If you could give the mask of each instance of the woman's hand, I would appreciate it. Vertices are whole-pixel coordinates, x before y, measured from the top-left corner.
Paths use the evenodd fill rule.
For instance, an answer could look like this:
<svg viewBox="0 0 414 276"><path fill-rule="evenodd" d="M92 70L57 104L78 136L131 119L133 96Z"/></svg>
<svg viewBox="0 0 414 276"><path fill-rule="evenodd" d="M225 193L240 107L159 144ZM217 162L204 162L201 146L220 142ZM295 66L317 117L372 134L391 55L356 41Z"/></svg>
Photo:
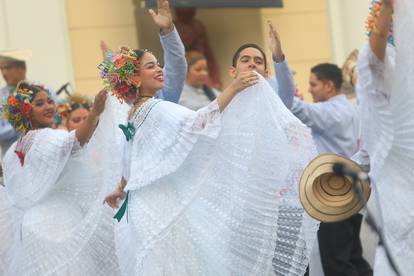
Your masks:
<svg viewBox="0 0 414 276"><path fill-rule="evenodd" d="M107 91L105 90L101 90L95 97L93 105L91 112L92 112L97 116L98 116L104 111L106 99L107 99Z"/></svg>
<svg viewBox="0 0 414 276"><path fill-rule="evenodd" d="M119 202L123 199L125 198L126 193L122 190L118 188L117 189L105 197L104 202L105 204L105 202L112 208L119 208Z"/></svg>
<svg viewBox="0 0 414 276"><path fill-rule="evenodd" d="M173 22L168 1L169 0L157 0L157 3L158 13L151 9L150 8L149 13L152 17L156 25L161 28L164 34L166 34L170 33L173 29Z"/></svg>
<svg viewBox="0 0 414 276"><path fill-rule="evenodd" d="M269 47L272 53L272 56L275 62L279 63L284 61L285 58L282 49L280 37L277 31L273 26L270 20L268 20L269 32Z"/></svg>

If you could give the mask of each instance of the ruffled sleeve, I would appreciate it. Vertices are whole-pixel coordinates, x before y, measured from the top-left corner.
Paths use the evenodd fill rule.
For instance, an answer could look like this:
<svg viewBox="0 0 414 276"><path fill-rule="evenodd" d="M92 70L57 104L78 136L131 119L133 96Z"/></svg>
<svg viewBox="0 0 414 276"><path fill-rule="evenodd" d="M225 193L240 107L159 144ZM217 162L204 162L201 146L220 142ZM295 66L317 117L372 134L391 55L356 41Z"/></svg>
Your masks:
<svg viewBox="0 0 414 276"><path fill-rule="evenodd" d="M80 145L77 140L75 131L69 133L63 130L55 130L47 128L38 131L33 135L30 148L25 155L24 165L22 166L18 157L13 150L8 151L4 161L4 179L6 188L12 202L17 207L23 209L28 208L43 198L51 189L59 177L70 155L80 149Z"/></svg>
<svg viewBox="0 0 414 276"><path fill-rule="evenodd" d="M358 81L357 85L358 89L357 93L361 92L368 93L373 93L382 95L384 97L389 98L391 89L391 81L384 76L389 76L395 69L395 48L391 46L387 46L385 60L384 62L378 59L371 49L367 43L362 49L358 57Z"/></svg>
<svg viewBox="0 0 414 276"><path fill-rule="evenodd" d="M395 50L392 46L388 46L386 53L386 57L384 62L379 60L372 51L368 44L361 51L358 60L358 80L356 88L361 117L361 130L362 150L368 154L370 163L371 173L375 174L382 166L391 146L393 137L392 119L390 105L390 93L392 89L392 81L395 69ZM365 158L365 163L369 159Z"/></svg>
<svg viewBox="0 0 414 276"><path fill-rule="evenodd" d="M124 176L128 182L127 189L133 190L146 185L174 171L180 166L199 139L216 139L220 130L220 121L221 115L217 101L217 99L205 107L195 112L182 106L163 101L155 105L145 118L141 125L135 121L136 129L136 133L132 142L126 146L126 154ZM141 154L143 146L145 149L146 155Z"/></svg>

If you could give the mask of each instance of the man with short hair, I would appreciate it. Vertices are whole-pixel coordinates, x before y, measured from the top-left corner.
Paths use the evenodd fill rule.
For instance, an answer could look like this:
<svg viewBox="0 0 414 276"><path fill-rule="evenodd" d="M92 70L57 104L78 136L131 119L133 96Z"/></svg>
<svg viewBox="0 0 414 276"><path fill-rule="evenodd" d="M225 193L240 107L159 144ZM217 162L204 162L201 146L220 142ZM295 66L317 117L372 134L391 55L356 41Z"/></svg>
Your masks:
<svg viewBox="0 0 414 276"><path fill-rule="evenodd" d="M289 67L281 46L279 36L273 27L270 21L268 21L269 31L269 45L272 55L272 59L276 74L275 79L269 77L269 70L265 52L258 45L251 43L246 43L239 47L235 52L232 59L232 65L229 71L230 76L232 76L234 80L227 89L232 89L236 80L241 79L238 85L238 89L242 90L256 83L258 78L255 72L258 73L268 80L271 86L280 97L286 106L290 106L292 104L293 100L290 94L291 89L295 89L295 86L292 81Z"/></svg>
<svg viewBox="0 0 414 276"><path fill-rule="evenodd" d="M31 55L30 51L2 51L0 54L0 70L6 85L0 89L0 93L1 101L6 100L9 95L14 92L16 87L19 82L26 79L26 61ZM19 135L7 121L2 116L0 119L0 144L2 156L4 156L8 148L18 139Z"/></svg>
<svg viewBox="0 0 414 276"><path fill-rule="evenodd" d="M283 103L287 106L292 106L293 102L293 98L290 94L290 90L296 90L296 86L293 82L288 64L283 53L278 33L275 30L270 21L268 21L269 31L269 45L272 55L272 59L275 69L275 78L269 78L269 70L265 53L258 45L250 43L244 44L237 49L234 54L232 60L232 65L229 71L229 75L233 77L233 82L225 89L233 89L240 91L257 83L258 79L257 73L263 76L278 95ZM286 243L282 244L276 244L274 258L272 263L274 272L278 275L284 275L293 268L297 270L298 274L301 269L297 264L301 263L306 265L309 260L308 253L313 244L304 244L304 240L299 240L300 233L296 232L286 237L285 229L295 229L303 227L302 222L294 222L290 219L293 213L297 219L304 219L308 216L304 212L303 208L293 208L279 209L281 220L276 231L276 235L285 239ZM301 259L296 263L292 262L293 256L289 255L293 252L298 255L294 257Z"/></svg>
<svg viewBox="0 0 414 276"><path fill-rule="evenodd" d="M306 103L294 97L291 107L287 105L291 112L312 130L312 134L319 153L335 153L349 158L358 151L359 125L360 125L357 107L348 100L345 95L339 93L343 82L341 69L336 65L328 63L323 63L315 66L311 69L309 80L309 92L312 96L314 103ZM374 275L371 268L362 255L362 247L359 235L363 215L357 214L346 220L335 223L321 223L318 233L319 248L323 271L326 276L369 276ZM282 95L286 98L293 97L295 90L280 92L285 93L289 91L289 95ZM312 263L311 265L311 275L321 275L312 273ZM291 82L294 83L290 74Z"/></svg>

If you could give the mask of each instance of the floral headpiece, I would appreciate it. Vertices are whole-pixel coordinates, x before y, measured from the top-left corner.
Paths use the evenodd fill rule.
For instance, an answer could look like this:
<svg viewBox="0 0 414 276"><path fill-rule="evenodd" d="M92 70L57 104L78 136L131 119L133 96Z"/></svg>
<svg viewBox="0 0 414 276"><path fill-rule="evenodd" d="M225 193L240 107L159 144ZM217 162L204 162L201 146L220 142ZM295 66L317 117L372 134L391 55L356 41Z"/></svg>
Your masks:
<svg viewBox="0 0 414 276"><path fill-rule="evenodd" d="M116 96L121 102L125 100L130 95L131 91L131 84L128 79L137 71L140 64L140 60L136 54L133 50L126 47L121 47L119 52L115 52L107 51L105 61L98 65L98 69L100 70L100 76L104 81L104 83L107 89L112 91L112 94Z"/></svg>
<svg viewBox="0 0 414 276"><path fill-rule="evenodd" d="M91 104L89 99L87 97L80 95L75 94L70 96L66 98L64 102L59 104L57 108L58 114L61 116L65 116L72 112L72 111L78 107L75 106L81 106L87 109L90 109Z"/></svg>
<svg viewBox="0 0 414 276"><path fill-rule="evenodd" d="M366 28L368 36L371 36L372 32L375 31L377 18L378 18L382 7L382 2L379 0L371 0L370 11L370 12L366 21ZM393 26L391 23L390 28L388 34L388 43L395 45L394 43L393 30Z"/></svg>
<svg viewBox="0 0 414 276"><path fill-rule="evenodd" d="M28 87L32 87L26 82L22 82L17 85L16 90L7 99L3 105L3 113L5 118L16 130L20 132L25 133L30 130L31 126L31 115L32 107L31 103L37 91L29 89ZM41 86L36 85L40 90L49 91Z"/></svg>

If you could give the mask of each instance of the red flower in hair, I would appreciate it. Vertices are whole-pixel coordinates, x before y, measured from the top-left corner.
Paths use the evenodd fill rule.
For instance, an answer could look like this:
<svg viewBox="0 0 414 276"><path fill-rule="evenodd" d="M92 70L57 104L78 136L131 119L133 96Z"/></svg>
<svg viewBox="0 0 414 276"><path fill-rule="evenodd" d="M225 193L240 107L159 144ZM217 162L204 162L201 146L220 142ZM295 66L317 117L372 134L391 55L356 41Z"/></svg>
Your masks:
<svg viewBox="0 0 414 276"><path fill-rule="evenodd" d="M31 105L27 103L22 102L20 103L19 104L19 109L22 113L25 118L30 118L32 107Z"/></svg>
<svg viewBox="0 0 414 276"><path fill-rule="evenodd" d="M129 91L129 87L126 83L122 82L123 83L119 83L116 88L121 94L127 94Z"/></svg>

